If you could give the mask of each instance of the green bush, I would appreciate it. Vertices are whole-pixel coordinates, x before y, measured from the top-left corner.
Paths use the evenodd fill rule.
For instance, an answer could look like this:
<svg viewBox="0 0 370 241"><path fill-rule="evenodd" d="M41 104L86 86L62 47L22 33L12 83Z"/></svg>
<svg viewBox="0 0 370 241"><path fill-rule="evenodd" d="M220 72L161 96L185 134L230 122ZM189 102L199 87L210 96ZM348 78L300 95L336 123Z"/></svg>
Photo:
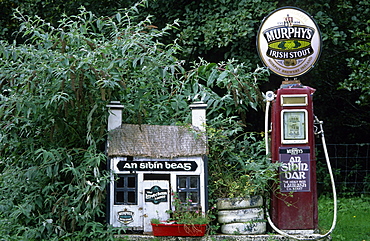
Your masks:
<svg viewBox="0 0 370 241"><path fill-rule="evenodd" d="M106 189L109 173L105 171L106 161L104 146L106 135L107 103L112 99L125 99L126 110L132 112L125 121L144 119L148 100L154 96L145 96L149 87L156 95L157 106L164 92L173 94L170 87L177 88L171 80L172 72L179 65L173 55L178 49L176 44L165 46L156 41L157 37L164 34L171 26L162 30L148 29L149 19L136 20L134 16L137 6L124 12L119 12L111 18L99 18L81 8L79 15L69 17L65 16L56 28L38 17L23 16L19 11L16 16L22 23L19 34L28 39L25 44L2 42L0 50L0 77L1 83L0 106L0 170L0 187L2 195L0 202L1 217L0 236L10 240L50 240L58 237L62 239L112 239L112 233L104 226ZM161 114L155 113L159 120L175 110L165 109Z"/></svg>
<svg viewBox="0 0 370 241"><path fill-rule="evenodd" d="M271 182L276 181L278 163L272 163L265 154L264 137L264 133L245 133L243 130L243 125L239 122L233 119L221 118L211 120L210 128L208 129L209 135L209 145L210 151L209 160L210 188L211 200L215 202L217 198L224 198L245 197L251 195L263 195L269 193Z"/></svg>
<svg viewBox="0 0 370 241"><path fill-rule="evenodd" d="M105 189L110 175L106 170L106 157L104 151L106 135L107 104L112 100L120 100L125 107L123 115L125 123L165 124L190 123L189 103L199 99L206 102L210 108L207 115L211 131L222 127L221 139L211 148L213 161L219 153L216 145L232 143L237 146L235 156L242 155L239 159L229 162L231 168L240 161L251 162L247 165L254 168L263 167L244 158L242 143L251 150L258 148L255 154L260 155L262 149L242 130L237 121L227 122L232 119L245 119L234 116L243 116L251 108L256 109L263 104L257 82L266 79L268 72L263 68L254 69L250 64L245 64L232 60L217 64L200 60L189 70L185 70L183 61L176 58L182 48L175 42L166 45L159 41L173 28L177 27L177 23L170 24L160 30L151 25L150 18L139 18L137 12L140 5L138 4L129 9L121 11L110 17L98 17L82 8L79 15L63 16L57 27L36 16L32 17L16 12L15 16L21 23L20 31L16 34L27 40L24 44L1 42L0 50L0 191L2 195L0 202L0 236L7 240L81 240L85 239L104 240L113 239L113 233L122 231L105 226ZM227 152L230 156L234 150L230 148ZM237 139L241 140L242 144L235 144ZM214 91L221 88L223 93Z"/></svg>

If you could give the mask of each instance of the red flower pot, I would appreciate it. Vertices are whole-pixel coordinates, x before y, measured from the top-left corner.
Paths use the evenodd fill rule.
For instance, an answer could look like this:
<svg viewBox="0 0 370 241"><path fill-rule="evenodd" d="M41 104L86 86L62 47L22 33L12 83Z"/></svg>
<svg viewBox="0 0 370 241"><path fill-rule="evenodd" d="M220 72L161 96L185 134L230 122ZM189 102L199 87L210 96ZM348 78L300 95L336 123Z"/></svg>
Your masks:
<svg viewBox="0 0 370 241"><path fill-rule="evenodd" d="M156 236L204 236L206 231L207 224L177 224L169 223L153 224L152 222L153 235Z"/></svg>

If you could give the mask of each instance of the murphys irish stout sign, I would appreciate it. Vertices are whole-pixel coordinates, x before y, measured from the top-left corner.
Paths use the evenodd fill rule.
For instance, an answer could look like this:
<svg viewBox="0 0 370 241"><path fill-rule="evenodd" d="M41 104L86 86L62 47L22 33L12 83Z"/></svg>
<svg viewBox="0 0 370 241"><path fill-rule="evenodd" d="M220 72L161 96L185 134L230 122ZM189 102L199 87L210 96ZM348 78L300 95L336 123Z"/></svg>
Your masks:
<svg viewBox="0 0 370 241"><path fill-rule="evenodd" d="M266 66L276 74L285 77L296 77L305 73L311 69L318 60L321 50L321 35L318 27L312 17L300 9L293 7L283 7L269 14L263 21L258 32L257 39L257 46L260 57Z"/></svg>

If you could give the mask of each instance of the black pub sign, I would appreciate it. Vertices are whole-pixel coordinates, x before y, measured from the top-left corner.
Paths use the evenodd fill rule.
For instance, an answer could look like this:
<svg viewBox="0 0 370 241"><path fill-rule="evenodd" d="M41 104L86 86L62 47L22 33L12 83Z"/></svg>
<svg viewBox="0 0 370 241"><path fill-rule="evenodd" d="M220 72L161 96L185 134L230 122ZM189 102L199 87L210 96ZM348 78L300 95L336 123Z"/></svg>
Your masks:
<svg viewBox="0 0 370 241"><path fill-rule="evenodd" d="M177 161L163 160L160 160L156 161L120 161L117 163L117 167L119 171L194 171L196 170L198 166L196 162L197 161Z"/></svg>
<svg viewBox="0 0 370 241"><path fill-rule="evenodd" d="M280 178L280 186L281 192L310 192L310 149L307 145L307 147L294 148L290 147L279 147L279 159L282 164L279 168Z"/></svg>

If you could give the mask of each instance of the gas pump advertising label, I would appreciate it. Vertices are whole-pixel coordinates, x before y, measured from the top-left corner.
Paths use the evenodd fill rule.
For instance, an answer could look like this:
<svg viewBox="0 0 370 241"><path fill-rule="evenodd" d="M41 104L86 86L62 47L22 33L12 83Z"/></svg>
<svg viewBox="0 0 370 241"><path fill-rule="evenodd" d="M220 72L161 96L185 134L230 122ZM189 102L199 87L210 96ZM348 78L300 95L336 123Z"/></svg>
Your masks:
<svg viewBox="0 0 370 241"><path fill-rule="evenodd" d="M257 35L257 48L261 59L268 68L277 75L285 77L296 77L305 73L311 69L317 61L320 55L322 43L320 31L316 23L313 18L301 9L294 7L284 7L274 11L263 20Z"/></svg>
<svg viewBox="0 0 370 241"><path fill-rule="evenodd" d="M301 148L294 147L279 147L279 158L281 163L282 163L279 169L280 177L280 192L310 192L310 147L299 147Z"/></svg>

